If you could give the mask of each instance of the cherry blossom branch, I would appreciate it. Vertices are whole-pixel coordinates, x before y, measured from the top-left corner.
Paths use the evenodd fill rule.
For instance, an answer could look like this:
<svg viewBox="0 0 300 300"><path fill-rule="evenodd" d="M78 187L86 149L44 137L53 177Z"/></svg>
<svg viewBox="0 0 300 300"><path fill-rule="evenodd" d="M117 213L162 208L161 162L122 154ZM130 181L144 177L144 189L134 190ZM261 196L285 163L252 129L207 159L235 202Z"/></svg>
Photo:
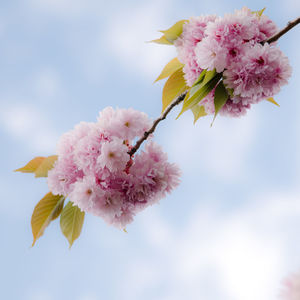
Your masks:
<svg viewBox="0 0 300 300"><path fill-rule="evenodd" d="M172 109L183 101L187 93L187 91L183 93L174 100L167 108L161 116L154 121L152 126L148 131L144 132L144 134L136 143L131 149L128 153L131 156L133 156L135 152L139 149L142 144L149 136L151 134L154 132L158 124L167 117L167 116ZM287 26L270 38L264 41L263 43L267 43L265 42L271 43L276 41L282 36L294 27L300 23L300 17L292 21L288 22Z"/></svg>
<svg viewBox="0 0 300 300"><path fill-rule="evenodd" d="M170 104L166 109L161 115L161 116L154 121L152 126L148 131L144 132L144 135L137 141L135 145L128 153L131 156L138 150L141 145L149 136L151 134L154 132L157 126L162 120L166 119L167 116L172 109L183 101L187 93L187 91L186 91L183 93L174 100Z"/></svg>
<svg viewBox="0 0 300 300"><path fill-rule="evenodd" d="M266 42L271 43L276 41L282 36L298 24L300 23L300 17L299 17L293 21L288 22L287 26L280 31L276 34L270 38L265 41Z"/></svg>

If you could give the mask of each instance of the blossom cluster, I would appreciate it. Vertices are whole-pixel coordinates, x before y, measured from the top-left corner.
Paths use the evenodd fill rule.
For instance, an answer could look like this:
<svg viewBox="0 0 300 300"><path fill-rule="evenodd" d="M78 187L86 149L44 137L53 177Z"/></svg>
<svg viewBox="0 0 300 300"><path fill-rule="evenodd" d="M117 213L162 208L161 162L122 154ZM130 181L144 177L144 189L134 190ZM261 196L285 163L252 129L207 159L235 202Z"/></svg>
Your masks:
<svg viewBox="0 0 300 300"><path fill-rule="evenodd" d="M48 174L48 185L51 192L55 195L62 195L68 198L83 211L102 217L106 222L119 228L123 228L132 221L135 214L148 206L157 202L179 184L180 171L177 166L168 162L167 156L158 145L151 141L146 144L145 149L132 157L128 154L135 139L141 136L150 128L151 122L146 114L132 109L115 109L108 107L99 114L98 121L94 123L81 122L72 130L64 134L60 139L57 146L58 159L53 168Z"/></svg>
<svg viewBox="0 0 300 300"><path fill-rule="evenodd" d="M218 17L214 15L194 17L190 18L183 26L183 32L174 43L178 53L178 60L184 64L184 72L187 85L191 87L203 70L215 70L222 75L224 84L230 95L227 101L220 111L221 114L235 117L245 114L252 104L258 103L262 100L273 97L287 81L291 74L291 68L288 59L274 43L268 44L266 40L278 32L276 24L262 13L254 13L249 9L245 7L231 14L227 14L223 17ZM213 114L215 110L214 103L214 90L198 104L203 105L207 114Z"/></svg>
<svg viewBox="0 0 300 300"><path fill-rule="evenodd" d="M284 288L281 294L281 299L284 300L299 300L300 298L300 272L299 272L289 276L289 277L285 279L284 284Z"/></svg>

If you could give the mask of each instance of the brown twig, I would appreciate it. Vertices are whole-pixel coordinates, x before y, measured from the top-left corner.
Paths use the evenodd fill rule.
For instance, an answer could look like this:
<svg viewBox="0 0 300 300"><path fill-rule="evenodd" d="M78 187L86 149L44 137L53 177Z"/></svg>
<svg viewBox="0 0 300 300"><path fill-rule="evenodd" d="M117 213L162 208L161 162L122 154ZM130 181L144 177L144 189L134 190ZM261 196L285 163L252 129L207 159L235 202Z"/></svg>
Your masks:
<svg viewBox="0 0 300 300"><path fill-rule="evenodd" d="M170 104L166 109L161 115L161 116L154 121L152 126L148 131L144 132L144 135L137 141L135 145L128 153L131 156L138 150L141 145L149 136L151 134L154 132L157 126L161 121L165 119L171 110L176 106L183 101L187 93L187 91L186 91L179 96L172 102Z"/></svg>
<svg viewBox="0 0 300 300"><path fill-rule="evenodd" d="M167 108L161 116L154 121L152 126L148 131L144 132L144 134L136 143L131 149L128 153L131 157L133 156L135 152L139 149L141 145L149 136L151 134L154 132L157 126L161 121L165 119L171 110L176 106L183 101L187 93L187 91L183 93L174 100ZM282 36L298 24L300 23L300 17L292 21L288 22L287 26L270 38L264 41L263 43L271 43L276 41Z"/></svg>
<svg viewBox="0 0 300 300"><path fill-rule="evenodd" d="M282 36L298 24L300 23L300 17L298 18L293 21L288 22L287 26L280 31L276 34L270 38L265 41L266 42L271 43L276 41Z"/></svg>

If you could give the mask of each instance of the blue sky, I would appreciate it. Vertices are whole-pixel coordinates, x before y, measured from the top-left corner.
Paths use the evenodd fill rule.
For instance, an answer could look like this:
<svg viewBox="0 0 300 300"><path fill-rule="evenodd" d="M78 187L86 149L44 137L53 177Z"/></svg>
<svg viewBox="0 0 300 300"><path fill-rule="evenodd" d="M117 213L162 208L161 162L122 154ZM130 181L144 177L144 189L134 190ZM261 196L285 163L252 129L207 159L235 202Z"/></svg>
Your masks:
<svg viewBox="0 0 300 300"><path fill-rule="evenodd" d="M161 108L161 94L163 83L152 84L163 66L177 54L171 47L145 43L159 36L157 30L167 28L178 20L202 14L223 14L246 5L255 11L267 6L266 13L281 27L300 14L300 5L298 0L275 1L173 1L169 0L151 1L52 0L26 0L21 1L1 1L0 6L0 83L0 125L2 167L0 171L1 202L0 213L0 232L2 239L0 262L1 299L48 300L72 299L77 300L123 299L166 300L192 299L219 300L253 300L278 299L282 278L289 273L300 269L300 244L299 239L300 217L300 144L299 133L300 93L299 26L279 40L280 47L289 58L294 71L289 83L276 97L280 109L267 102L254 106L247 116L240 119L218 118L211 129L209 118L201 120L194 126L190 112L175 122L176 110L158 128L155 137L169 155L170 161L178 163L183 171L182 184L158 205L141 212L127 229L128 234L109 227L100 219L87 215L82 234L70 251L57 222L53 222L34 248L30 247L32 241L30 219L34 206L48 190L44 179L35 179L30 175L11 172L36 156L53 154L59 136L81 121L95 121L99 111L107 106L133 108L146 112L153 118L159 115Z"/></svg>

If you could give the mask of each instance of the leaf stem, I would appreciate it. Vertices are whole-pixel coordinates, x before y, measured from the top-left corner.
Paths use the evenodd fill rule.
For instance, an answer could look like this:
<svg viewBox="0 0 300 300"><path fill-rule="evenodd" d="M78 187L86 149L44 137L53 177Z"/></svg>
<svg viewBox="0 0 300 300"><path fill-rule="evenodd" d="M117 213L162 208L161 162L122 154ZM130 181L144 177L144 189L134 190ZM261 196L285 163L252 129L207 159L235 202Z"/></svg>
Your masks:
<svg viewBox="0 0 300 300"><path fill-rule="evenodd" d="M144 132L144 135L136 142L135 146L131 148L131 149L128 153L131 157L133 156L135 152L139 149L142 144L149 136L151 134L154 132L157 126L162 120L166 119L167 116L172 109L183 101L187 93L187 91L186 91L180 95L176 98L175 98L161 115L161 116L154 121L152 126L148 131Z"/></svg>

